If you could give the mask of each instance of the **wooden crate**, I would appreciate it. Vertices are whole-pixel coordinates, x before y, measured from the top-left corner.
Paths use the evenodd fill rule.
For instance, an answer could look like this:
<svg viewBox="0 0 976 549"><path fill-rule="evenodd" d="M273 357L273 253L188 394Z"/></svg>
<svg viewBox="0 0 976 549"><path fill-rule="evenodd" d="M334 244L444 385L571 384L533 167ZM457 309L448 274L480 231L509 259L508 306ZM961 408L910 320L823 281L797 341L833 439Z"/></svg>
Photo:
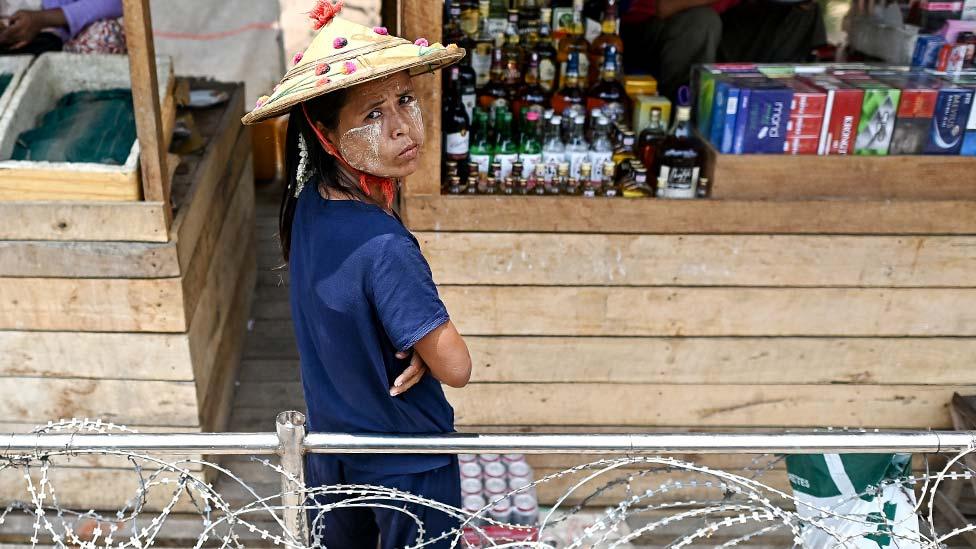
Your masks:
<svg viewBox="0 0 976 549"><path fill-rule="evenodd" d="M222 431L227 422L256 276L253 241L254 195L250 131L238 123L245 106L242 85L225 85L232 98L223 108L194 112L208 144L201 155L185 157L174 181L175 218L164 242L145 242L142 225L108 227L108 219L71 230L69 240L16 239L0 232L0 384L0 417L4 418L3 432L22 432L53 419L79 417L99 418L146 431ZM58 474L66 487L58 499L89 507L123 500L132 493L126 465L90 457ZM94 500L78 488L97 481L102 492ZM35 213L53 212L57 203L32 203ZM68 207L74 212L102 204L78 202ZM114 203L120 212L145 203ZM194 467L201 478L212 479L213 472ZM107 233L124 242L99 239ZM0 501L10 495L0 490Z"/></svg>
<svg viewBox="0 0 976 549"><path fill-rule="evenodd" d="M67 163L9 160L16 140L20 133L35 127L40 116L49 111L60 97L71 91L105 89L131 86L127 59L124 55L88 55L54 52L41 55L27 72L10 101L9 107L0 119L0 166L0 201L54 200L113 201L136 201L143 197L138 163L140 152L138 141L134 141L126 162L121 166L93 163ZM174 79L172 63L169 58L159 57L157 63L164 135L171 136L175 121Z"/></svg>
<svg viewBox="0 0 976 549"><path fill-rule="evenodd" d="M401 203L405 223L416 232L452 318L466 338L475 363L471 385L448 391L460 429L545 430L738 429L839 427L950 428L948 403L954 391L972 393L976 383L976 318L971 314L976 303L976 188L972 177L976 157L814 157L714 155L713 199L679 200L559 197L440 196L439 74L414 80L426 114L427 143L421 171L406 182ZM405 0L401 6L403 36L438 36L441 20L418 0Z"/></svg>

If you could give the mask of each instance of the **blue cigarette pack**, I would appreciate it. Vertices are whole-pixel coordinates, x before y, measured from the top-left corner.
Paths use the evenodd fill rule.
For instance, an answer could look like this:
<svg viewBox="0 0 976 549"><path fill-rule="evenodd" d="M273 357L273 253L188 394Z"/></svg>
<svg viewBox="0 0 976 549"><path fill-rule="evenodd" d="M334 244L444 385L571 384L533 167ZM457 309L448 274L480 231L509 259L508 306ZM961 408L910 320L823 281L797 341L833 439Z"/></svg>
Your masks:
<svg viewBox="0 0 976 549"><path fill-rule="evenodd" d="M786 134L791 112L791 104L794 92L783 84L775 81L753 82L743 86L740 92L738 110L736 117L733 150L735 154L755 153L762 154L783 154Z"/></svg>
<svg viewBox="0 0 976 549"><path fill-rule="evenodd" d="M929 133L929 137L924 149L924 154L957 155L961 151L972 106L974 93L974 89L946 82L940 87L933 119Z"/></svg>
<svg viewBox="0 0 976 549"><path fill-rule="evenodd" d="M976 75L965 75L953 79L953 83L974 90L974 96L964 134L963 141L959 154L966 156L976 156Z"/></svg>
<svg viewBox="0 0 976 549"><path fill-rule="evenodd" d="M946 44L945 38L940 35L919 34L917 38L913 52L911 63L911 67L920 67L931 68L935 67L941 47Z"/></svg>
<svg viewBox="0 0 976 549"><path fill-rule="evenodd" d="M736 119L739 106L739 102L742 86L754 82L764 82L769 80L763 77L752 75L730 75L717 78L715 82L714 101L711 116L711 126L709 134L709 139L720 153L733 153L733 143Z"/></svg>

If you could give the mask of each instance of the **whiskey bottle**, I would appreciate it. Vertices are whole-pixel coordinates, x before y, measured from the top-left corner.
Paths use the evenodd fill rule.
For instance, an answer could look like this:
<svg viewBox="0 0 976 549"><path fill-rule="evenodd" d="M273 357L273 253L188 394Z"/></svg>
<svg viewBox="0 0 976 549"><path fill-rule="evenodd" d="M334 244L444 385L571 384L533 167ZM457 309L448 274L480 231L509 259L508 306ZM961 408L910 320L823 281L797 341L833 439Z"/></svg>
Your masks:
<svg viewBox="0 0 976 549"><path fill-rule="evenodd" d="M539 83L542 88L547 94L551 94L556 91L558 67L557 64L557 51L553 44L550 21L551 21L551 8L541 8L541 20L538 40L533 48L533 52L539 55Z"/></svg>
<svg viewBox="0 0 976 549"><path fill-rule="evenodd" d="M572 25L570 34L560 40L557 52L557 59L560 64L560 86L565 86L565 80L568 75L568 65L572 53L576 53L578 58L577 69L580 79L585 82L588 77L589 69L589 63L587 55L589 50L589 44L584 36L585 30L583 20L584 0L573 0Z"/></svg>
<svg viewBox="0 0 976 549"><path fill-rule="evenodd" d="M513 178L510 176L504 179L503 189L502 190L503 194L508 195L513 195L515 192L515 184Z"/></svg>
<svg viewBox="0 0 976 549"><path fill-rule="evenodd" d="M630 100L623 86L617 77L618 72L616 49L614 45L609 44L605 46L606 52L603 65L600 71L600 79L588 92L586 104L587 109L600 109L603 115L613 122L625 120L630 110Z"/></svg>
<svg viewBox="0 0 976 549"><path fill-rule="evenodd" d="M615 166L613 162L607 162L603 164L603 172L600 189L600 194L607 197L616 197L619 193L615 180Z"/></svg>
<svg viewBox="0 0 976 549"><path fill-rule="evenodd" d="M455 175L450 177L447 191L449 194L453 194L457 195L462 194L462 188L461 181L459 176Z"/></svg>
<svg viewBox="0 0 976 549"><path fill-rule="evenodd" d="M528 195L529 193L528 179L524 177L516 178L517 183L516 194L521 195Z"/></svg>
<svg viewBox="0 0 976 549"><path fill-rule="evenodd" d="M575 51L569 54L569 58L564 67L560 72L564 75L563 84L555 94L552 99L552 106L556 114L566 116L566 110L572 107L577 107L580 109L585 109L585 98L580 86L580 66L579 64L580 54Z"/></svg>
<svg viewBox="0 0 976 549"><path fill-rule="evenodd" d="M481 108L489 113L490 119L494 120L498 111L505 109L509 107L509 92L505 82L505 70L504 57L501 49L496 47L492 50L491 57L491 63L489 77L489 82L482 88L478 98L478 103Z"/></svg>
<svg viewBox="0 0 976 549"><path fill-rule="evenodd" d="M503 53L505 70L505 83L511 95L515 95L520 85L522 76L521 72L524 61L523 54L523 49L520 44L519 21L519 14L518 10L509 10L508 15L508 25L505 32L505 42L502 49Z"/></svg>
<svg viewBox="0 0 976 549"><path fill-rule="evenodd" d="M540 117L550 103L550 94L541 87L540 80L540 60L537 52L530 52L528 58L524 79L524 83L515 101L515 106L516 112L521 112L523 108L529 111L535 111Z"/></svg>
<svg viewBox="0 0 976 549"><path fill-rule="evenodd" d="M599 77L599 71L604 63L605 46L610 45L616 47L616 64L618 71L623 72L623 53L624 49L623 42L620 36L618 15L617 0L607 0L601 23L601 32L593 41L588 52L589 60L589 80L594 83Z"/></svg>
<svg viewBox="0 0 976 549"><path fill-rule="evenodd" d="M647 127L641 131L637 146L637 158L647 167L651 168L655 165L656 154L659 146L667 134L662 116L662 110L658 107L652 107L650 115L650 120ZM652 173L653 179L656 180L656 173Z"/></svg>
<svg viewBox="0 0 976 549"><path fill-rule="evenodd" d="M665 198L696 198L697 187L704 158L704 148L699 140L692 134L690 119L690 106L679 106L676 113L676 121L668 136L662 141L657 156L659 178L663 181L663 188L658 188L658 196Z"/></svg>
<svg viewBox="0 0 976 549"><path fill-rule="evenodd" d="M476 85L478 90L488 84L491 65L491 55L494 44L494 39L489 31L488 22L490 6L490 0L479 0L478 4L479 12L479 29L474 44L474 50L470 52L471 60L471 64L476 74Z"/></svg>
<svg viewBox="0 0 976 549"><path fill-rule="evenodd" d="M580 190L577 179L571 178L569 173L570 167L568 163L563 162L558 165L558 173L557 177L559 186L563 194L572 195L580 195Z"/></svg>
<svg viewBox="0 0 976 549"><path fill-rule="evenodd" d="M497 181L494 177L488 176L485 183L484 190L484 194L489 195L493 195L498 193Z"/></svg>

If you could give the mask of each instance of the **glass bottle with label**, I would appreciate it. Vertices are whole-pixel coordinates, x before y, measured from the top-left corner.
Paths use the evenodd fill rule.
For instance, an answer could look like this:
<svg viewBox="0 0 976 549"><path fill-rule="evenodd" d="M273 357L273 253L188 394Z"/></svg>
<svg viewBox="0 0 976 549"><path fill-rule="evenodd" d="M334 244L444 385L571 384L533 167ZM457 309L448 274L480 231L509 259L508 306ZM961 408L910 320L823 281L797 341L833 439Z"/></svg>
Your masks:
<svg viewBox="0 0 976 549"><path fill-rule="evenodd" d="M456 161L460 166L466 162L469 150L470 124L466 110L461 100L459 67L455 66L449 70L448 88L449 92L443 104L442 113L442 123L444 139L443 146L446 159Z"/></svg>
<svg viewBox="0 0 976 549"><path fill-rule="evenodd" d="M515 184L513 178L510 176L504 179L504 183L502 189L502 194L507 195L511 195L515 194Z"/></svg>
<svg viewBox="0 0 976 549"><path fill-rule="evenodd" d="M571 34L573 26L573 0L552 0L551 7L550 25L554 42L560 42Z"/></svg>
<svg viewBox="0 0 976 549"><path fill-rule="evenodd" d="M459 72L459 83L461 100L469 117L469 121L473 121L473 111L477 103L476 81L477 79L476 73L471 64L472 58L466 55L457 65Z"/></svg>
<svg viewBox="0 0 976 549"><path fill-rule="evenodd" d="M637 145L637 156L646 167L653 168L655 162L657 150L659 146L667 134L664 122L662 118L662 110L658 107L652 107L650 114L650 119L647 127L640 134ZM652 172L651 175L652 180L656 180L657 174Z"/></svg>
<svg viewBox="0 0 976 549"><path fill-rule="evenodd" d="M599 78L599 70L603 66L605 46L613 45L616 49L618 71L623 72L623 42L620 36L618 15L617 0L607 0L603 14L600 34L593 40L588 53L589 59L589 82L596 82Z"/></svg>
<svg viewBox="0 0 976 549"><path fill-rule="evenodd" d="M551 11L548 7L541 10L541 21L539 33L539 38L533 50L539 57L539 82L544 91L550 94L556 90L557 74L557 52L553 44L551 33L551 28L549 22L551 18Z"/></svg>
<svg viewBox="0 0 976 549"><path fill-rule="evenodd" d="M516 190L515 194L520 195L527 195L530 193L528 183L528 178L522 177L518 178L513 178L516 182Z"/></svg>
<svg viewBox="0 0 976 549"><path fill-rule="evenodd" d="M570 164L570 176L580 180L580 166L589 159L589 147L585 140L583 133L585 120L583 116L578 116L573 121L570 132L570 137L566 144L565 151L565 158Z"/></svg>
<svg viewBox="0 0 976 549"><path fill-rule="evenodd" d="M538 126L540 115L537 111L527 111L526 118L523 129L519 149L519 160L523 165L524 173L534 173L537 166L542 166L542 145L539 140L538 135L539 135Z"/></svg>
<svg viewBox="0 0 976 549"><path fill-rule="evenodd" d="M456 175L450 177L447 190L448 194L453 194L457 195L462 194L463 190L460 177Z"/></svg>
<svg viewBox="0 0 976 549"><path fill-rule="evenodd" d="M450 180L452 177L459 176L459 170L458 163L453 160L446 160L444 163L444 167L441 187L442 193L447 192L450 185Z"/></svg>
<svg viewBox="0 0 976 549"><path fill-rule="evenodd" d="M540 18L541 14L540 0L519 0L518 5L520 24L521 42L527 50L532 50L538 41L541 24Z"/></svg>
<svg viewBox="0 0 976 549"><path fill-rule="evenodd" d="M462 0L459 2L460 10L460 26L462 31L470 38L474 38L479 29L479 8L477 0Z"/></svg>
<svg viewBox="0 0 976 549"><path fill-rule="evenodd" d="M508 17L508 25L505 32L505 42L502 49L503 53L505 69L505 82L509 89L510 93L514 94L520 85L522 76L521 72L524 60L523 57L523 49L520 43L519 22L519 14L518 10L509 10Z"/></svg>
<svg viewBox="0 0 976 549"><path fill-rule="evenodd" d="M488 134L488 116L483 110L476 108L474 112L474 118L469 145L469 163L478 167L480 173L488 174L490 169L490 165L492 158L492 146Z"/></svg>
<svg viewBox="0 0 976 549"><path fill-rule="evenodd" d="M509 96L508 89L505 83L505 69L503 53L499 47L492 50L492 59L490 73L490 79L487 85L482 88L478 98L478 105L489 114L491 120L497 120L496 116L498 111L509 107Z"/></svg>
<svg viewBox="0 0 976 549"><path fill-rule="evenodd" d="M446 11L445 22L443 30L443 43L460 43L465 37L461 24L461 7L459 2L451 2L446 5Z"/></svg>
<svg viewBox="0 0 976 549"><path fill-rule="evenodd" d="M479 89L488 84L491 65L491 55L494 44L494 38L489 31L488 23L490 4L490 0L479 0L479 29L474 41L474 49L467 54L471 57L471 63L476 75L476 85Z"/></svg>
<svg viewBox="0 0 976 549"><path fill-rule="evenodd" d="M559 165L558 172L558 183L563 194L574 196L577 196L581 194L581 189L578 180L569 176L569 167L568 163L563 163Z"/></svg>
<svg viewBox="0 0 976 549"><path fill-rule="evenodd" d="M466 184L476 186L479 190L483 189L484 185L484 178L480 177L480 173L477 164L469 163L468 167L468 171L466 179Z"/></svg>
<svg viewBox="0 0 976 549"><path fill-rule="evenodd" d="M636 198L651 197L655 196L655 190L651 188L648 183L647 170L642 164L638 164L627 178L619 183L621 190L622 196L626 198Z"/></svg>
<svg viewBox="0 0 976 549"><path fill-rule="evenodd" d="M662 141L657 154L657 162L659 178L663 186L658 189L658 196L665 198L695 198L704 157L704 148L700 141L693 135L690 120L690 106L678 106L676 113L676 121L668 136Z"/></svg>
<svg viewBox="0 0 976 549"><path fill-rule="evenodd" d="M496 176L496 180L504 178L512 174L512 166L518 159L518 154L519 150L518 145L512 138L512 113L504 109L504 111L498 111L496 119L496 137L493 149L493 160L501 164L500 174Z"/></svg>
<svg viewBox="0 0 976 549"><path fill-rule="evenodd" d="M606 52L603 65L600 71L600 80L589 91L587 95L587 109L599 109L612 122L626 120L630 109L630 102L623 85L617 78L618 70L614 45L605 45Z"/></svg>
<svg viewBox="0 0 976 549"><path fill-rule="evenodd" d="M611 141L609 137L610 127L609 121L603 117L598 117L594 125L593 138L589 153L589 161L595 169L591 175L592 180L595 182L602 180L599 171L605 163L611 161L613 154L613 149Z"/></svg>
<svg viewBox="0 0 976 549"><path fill-rule="evenodd" d="M602 175L602 179L600 185L600 194L607 197L616 197L619 193L615 179L615 166L613 162L606 162L603 164Z"/></svg>
<svg viewBox="0 0 976 549"><path fill-rule="evenodd" d="M579 69L579 60L580 56L578 52L572 52L566 65L564 84L554 95L552 99L552 107L556 113L565 116L566 110L572 107L577 107L585 112L584 106L585 98L579 85L580 72Z"/></svg>
<svg viewBox="0 0 976 549"><path fill-rule="evenodd" d="M494 177L488 176L485 183L484 190L483 194L490 195L497 194L499 190L496 181Z"/></svg>
<svg viewBox="0 0 976 549"><path fill-rule="evenodd" d="M545 181L544 176L545 174L542 166L538 164L536 171L532 172L530 180L530 185L532 188L534 194L538 196L549 194L549 186Z"/></svg>
<svg viewBox="0 0 976 549"><path fill-rule="evenodd" d="M561 134L561 127L562 121L560 116L556 115L549 120L543 145L543 162L546 167L546 173L545 178L547 182L551 181L557 176L559 165L563 163L565 159L565 146L562 141Z"/></svg>
<svg viewBox="0 0 976 549"><path fill-rule="evenodd" d="M589 61L587 55L589 51L589 44L584 36L583 11L583 0L574 0L572 16L573 20L571 33L559 42L557 53L557 59L560 65L560 87L565 86L565 80L568 73L568 65L571 53L578 53L577 74L585 82L587 78L589 69Z"/></svg>
<svg viewBox="0 0 976 549"><path fill-rule="evenodd" d="M515 100L515 111L520 113L523 107L527 107L541 115L549 103L549 93L543 90L539 82L539 58L537 52L531 52L528 56L528 60L525 73L524 83Z"/></svg>

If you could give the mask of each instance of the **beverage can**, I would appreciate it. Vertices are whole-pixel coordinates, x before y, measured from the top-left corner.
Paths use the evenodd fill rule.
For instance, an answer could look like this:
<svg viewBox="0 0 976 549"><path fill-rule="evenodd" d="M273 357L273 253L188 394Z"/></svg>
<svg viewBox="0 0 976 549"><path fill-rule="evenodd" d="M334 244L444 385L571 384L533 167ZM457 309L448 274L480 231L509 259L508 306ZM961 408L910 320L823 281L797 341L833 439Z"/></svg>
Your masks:
<svg viewBox="0 0 976 549"><path fill-rule="evenodd" d="M500 462L489 462L484 464L483 473L485 478L495 478L504 479L506 474L506 469L504 465Z"/></svg>
<svg viewBox="0 0 976 549"><path fill-rule="evenodd" d="M502 455L502 461L509 463L524 461L525 458L523 454L515 453L507 454Z"/></svg>
<svg viewBox="0 0 976 549"><path fill-rule="evenodd" d="M481 480L477 478L469 477L461 479L461 490L462 496L473 495L479 495L482 493L483 487Z"/></svg>
<svg viewBox="0 0 976 549"><path fill-rule="evenodd" d="M508 491L508 483L501 478L492 477L485 480L483 488L485 493L487 494L489 498L500 496L506 494Z"/></svg>
<svg viewBox="0 0 976 549"><path fill-rule="evenodd" d="M512 524L524 526L533 526L537 524L539 516L538 505L535 497L530 494L520 494L514 497L511 515L511 520Z"/></svg>
<svg viewBox="0 0 976 549"><path fill-rule="evenodd" d="M528 493L535 494L535 487L525 489L532 484L533 480L531 477L510 477L508 483L510 491L516 491L523 490L524 493Z"/></svg>
<svg viewBox="0 0 976 549"><path fill-rule="evenodd" d="M499 462L502 457L498 454L485 453L487 454L480 454L479 459L482 463L482 464L490 462ZM527 172L523 172L523 175L531 175Z"/></svg>
<svg viewBox="0 0 976 549"><path fill-rule="evenodd" d="M508 464L508 472L511 477L532 477L532 470L528 463L523 460L514 462Z"/></svg>
<svg viewBox="0 0 976 549"><path fill-rule="evenodd" d="M493 520L504 523L509 523L512 516L512 506L509 498L502 498L494 503L492 507L489 511L489 515Z"/></svg>
<svg viewBox="0 0 976 549"><path fill-rule="evenodd" d="M478 479L482 478L483 471L481 465L477 463L473 462L468 462L466 463L460 464L460 472L461 478L474 478Z"/></svg>
<svg viewBox="0 0 976 549"><path fill-rule="evenodd" d="M458 459L459 463L477 462L478 458L475 454L458 454ZM487 169L483 171L487 172Z"/></svg>
<svg viewBox="0 0 976 549"><path fill-rule="evenodd" d="M468 525L479 526L484 524L484 520L482 519L480 514L487 504L486 500L480 495L468 495L463 498L462 503L463 510L467 513L476 517L467 523Z"/></svg>

